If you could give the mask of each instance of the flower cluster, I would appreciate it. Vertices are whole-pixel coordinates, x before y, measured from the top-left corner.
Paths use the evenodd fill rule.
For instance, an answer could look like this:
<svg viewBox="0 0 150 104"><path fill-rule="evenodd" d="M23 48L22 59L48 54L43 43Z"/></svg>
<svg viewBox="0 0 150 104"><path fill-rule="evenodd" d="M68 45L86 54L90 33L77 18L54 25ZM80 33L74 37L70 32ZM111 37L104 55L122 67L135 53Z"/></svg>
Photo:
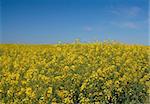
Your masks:
<svg viewBox="0 0 150 104"><path fill-rule="evenodd" d="M79 43L71 44L40 45L29 45L1 44L0 47L0 103L2 104L23 103L27 104L34 103L45 104L49 103L56 104L89 104L93 103L100 104L110 104L108 103L117 104L142 103L146 102L149 96L150 90L150 63L149 59L150 57L150 46L135 45L131 45L114 42L106 42L102 43L96 42L98 43L89 43L83 44Z"/></svg>

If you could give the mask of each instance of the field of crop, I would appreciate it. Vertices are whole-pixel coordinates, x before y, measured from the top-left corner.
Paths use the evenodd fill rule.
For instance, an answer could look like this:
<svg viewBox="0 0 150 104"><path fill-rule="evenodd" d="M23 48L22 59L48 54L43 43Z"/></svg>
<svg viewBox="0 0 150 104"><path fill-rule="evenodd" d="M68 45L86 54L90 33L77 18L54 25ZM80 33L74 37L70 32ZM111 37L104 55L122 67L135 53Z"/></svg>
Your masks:
<svg viewBox="0 0 150 104"><path fill-rule="evenodd" d="M44 45L29 45L1 44L0 47L0 104L53 104L94 104L142 104L147 102L150 91L150 65L149 58L150 48L149 46L135 45L131 45L114 42L105 42L103 43L89 43L83 44L79 43L73 44L66 44Z"/></svg>

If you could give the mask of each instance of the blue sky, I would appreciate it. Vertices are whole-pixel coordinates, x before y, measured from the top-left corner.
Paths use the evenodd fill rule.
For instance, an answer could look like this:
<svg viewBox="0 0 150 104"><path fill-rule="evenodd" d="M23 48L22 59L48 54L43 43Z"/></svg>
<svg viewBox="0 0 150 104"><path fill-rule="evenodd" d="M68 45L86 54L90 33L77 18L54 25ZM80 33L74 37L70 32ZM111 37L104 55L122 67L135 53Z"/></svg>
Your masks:
<svg viewBox="0 0 150 104"><path fill-rule="evenodd" d="M71 42L78 38L83 42L89 42L97 40L103 41L104 40L115 40L127 43L136 44L143 44L148 45L148 34L149 36L148 29L148 1L150 0L0 0L1 9L0 18L1 19L0 24L1 43L22 43L43 44L56 43L59 41L67 42Z"/></svg>

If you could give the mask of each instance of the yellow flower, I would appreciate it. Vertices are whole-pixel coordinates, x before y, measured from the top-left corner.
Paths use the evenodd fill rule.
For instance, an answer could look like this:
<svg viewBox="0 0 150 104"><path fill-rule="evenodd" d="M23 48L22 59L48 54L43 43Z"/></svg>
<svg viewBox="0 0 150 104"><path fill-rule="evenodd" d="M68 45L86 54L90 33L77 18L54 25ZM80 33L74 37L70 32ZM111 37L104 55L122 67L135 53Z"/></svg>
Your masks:
<svg viewBox="0 0 150 104"><path fill-rule="evenodd" d="M69 70L69 66L66 66L62 69L65 71Z"/></svg>
<svg viewBox="0 0 150 104"><path fill-rule="evenodd" d="M140 98L141 99L137 103L141 102L143 103L147 96L150 92L150 82L149 80L150 76L149 72L150 64L149 60L150 58L150 46L138 45L131 45L114 42L105 41L104 43L98 43L100 42L84 44L79 43L75 44L66 44L44 45L36 45L4 44L0 44L0 104L7 103L7 104L18 103L24 103L31 104L37 102L40 104L46 104L52 102L52 104L59 104L63 103L70 104L74 103L75 99L78 98L78 103L85 104L90 104L92 103L99 104L112 101L112 103L117 103L113 100L120 101L124 101L125 99L121 97L125 94L131 101L133 97ZM117 94L117 98L113 95L114 90ZM136 95L132 94L132 91L139 94ZM136 89L134 89L135 83L136 85ZM7 95L4 98L3 95Z"/></svg>
<svg viewBox="0 0 150 104"><path fill-rule="evenodd" d="M25 92L29 97L32 93L32 88L28 87L27 89L26 87L26 92Z"/></svg>
<svg viewBox="0 0 150 104"><path fill-rule="evenodd" d="M112 85L112 80L108 80L107 82L106 80L106 85L107 87L111 87Z"/></svg>
<svg viewBox="0 0 150 104"><path fill-rule="evenodd" d="M52 94L52 87L48 87L47 93L50 94Z"/></svg>

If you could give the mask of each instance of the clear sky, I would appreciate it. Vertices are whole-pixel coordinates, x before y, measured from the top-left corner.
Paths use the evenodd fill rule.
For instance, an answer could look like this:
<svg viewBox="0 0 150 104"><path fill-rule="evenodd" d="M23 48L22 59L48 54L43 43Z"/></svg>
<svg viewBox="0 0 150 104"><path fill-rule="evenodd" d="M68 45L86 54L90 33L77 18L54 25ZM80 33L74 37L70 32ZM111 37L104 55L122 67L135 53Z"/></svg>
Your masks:
<svg viewBox="0 0 150 104"><path fill-rule="evenodd" d="M115 40L128 43L137 44L143 44L148 45L148 34L149 36L148 29L148 10L149 0L0 0L0 5L1 5L0 9L1 11L0 16L1 22L0 20L0 25L1 43L24 43L43 44L56 43L59 41L67 42L71 42L78 38L83 42L88 42L98 40L102 41L110 39L111 40Z"/></svg>

